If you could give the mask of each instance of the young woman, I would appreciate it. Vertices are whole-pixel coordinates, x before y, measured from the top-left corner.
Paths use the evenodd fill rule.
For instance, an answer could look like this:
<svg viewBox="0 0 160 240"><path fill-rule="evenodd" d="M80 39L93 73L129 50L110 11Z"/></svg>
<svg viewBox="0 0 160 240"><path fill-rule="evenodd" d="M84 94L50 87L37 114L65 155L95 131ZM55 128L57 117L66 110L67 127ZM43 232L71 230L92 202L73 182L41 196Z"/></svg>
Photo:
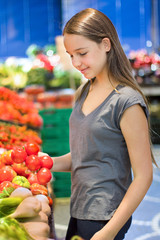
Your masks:
<svg viewBox="0 0 160 240"><path fill-rule="evenodd" d="M113 25L106 15L94 9L89 8L78 13L69 20L64 29L64 44L67 52L71 57L73 66L81 72L88 80L82 87L78 90L75 103L70 119L70 153L59 157L54 157L54 162L53 171L72 171L71 217L66 238L70 240L73 235L78 235L87 240L122 240L130 226L131 222L131 216L144 197L152 182L152 158L149 135L147 102L136 82L132 74L132 69L119 41L117 33ZM133 171L133 181L131 177L131 167Z"/></svg>

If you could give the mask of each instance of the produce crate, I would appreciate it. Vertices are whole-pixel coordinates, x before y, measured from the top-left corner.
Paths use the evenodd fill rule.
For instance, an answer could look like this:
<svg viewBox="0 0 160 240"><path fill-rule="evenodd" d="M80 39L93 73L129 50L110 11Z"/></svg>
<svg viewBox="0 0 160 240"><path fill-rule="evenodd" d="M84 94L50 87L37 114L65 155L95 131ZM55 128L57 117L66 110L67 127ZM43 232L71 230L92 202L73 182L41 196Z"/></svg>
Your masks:
<svg viewBox="0 0 160 240"><path fill-rule="evenodd" d="M44 141L43 139L42 150L42 151L49 154L53 156L57 156L65 154L69 152L70 151L69 146L69 139L66 139L66 141L63 139L45 139Z"/></svg>
<svg viewBox="0 0 160 240"><path fill-rule="evenodd" d="M71 181L71 173L69 172L54 172L53 174L53 178L56 180L63 180L61 179L65 180L69 181L67 180Z"/></svg>
<svg viewBox="0 0 160 240"><path fill-rule="evenodd" d="M51 127L43 127L41 130L41 138L44 139L52 139L50 138L58 139L62 137L63 135L63 138L68 139L69 137L69 126L67 123L66 125L58 127L53 126Z"/></svg>
<svg viewBox="0 0 160 240"><path fill-rule="evenodd" d="M69 197L71 196L71 173L69 172L54 172L53 174L53 178L52 185L54 194L56 198L60 198Z"/></svg>
<svg viewBox="0 0 160 240"><path fill-rule="evenodd" d="M64 191L66 190L62 191L57 191L53 193L55 193L55 197L58 198L67 198L71 196L71 193L68 191Z"/></svg>
<svg viewBox="0 0 160 240"><path fill-rule="evenodd" d="M69 109L60 109L50 108L48 109L40 110L39 113L43 119L43 124L44 128L46 126L60 126L68 124L70 115L72 110L73 109L67 108Z"/></svg>

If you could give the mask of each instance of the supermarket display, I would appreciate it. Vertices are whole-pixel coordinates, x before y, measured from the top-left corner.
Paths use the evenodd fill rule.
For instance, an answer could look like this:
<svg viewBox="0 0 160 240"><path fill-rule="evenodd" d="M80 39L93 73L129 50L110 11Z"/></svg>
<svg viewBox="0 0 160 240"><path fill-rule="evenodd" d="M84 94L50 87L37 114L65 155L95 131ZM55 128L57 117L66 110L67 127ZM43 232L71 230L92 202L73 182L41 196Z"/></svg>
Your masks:
<svg viewBox="0 0 160 240"><path fill-rule="evenodd" d="M145 49L135 51L131 51L129 55L129 59L131 63L135 77L138 83L139 83L147 98L149 103L150 116L151 134L152 143L155 144L159 144L160 142L160 91L159 87L160 83L160 56L156 52L152 52L148 53Z"/></svg>
<svg viewBox="0 0 160 240"><path fill-rule="evenodd" d="M33 142L28 142L22 147L15 146L12 150L6 151L0 155L0 161L1 165L0 172L0 219L2 231L7 229L9 225L15 227L13 226L18 226L14 234L11 229L9 237L15 237L17 233L21 235L16 239L38 240L49 237L51 230L49 224L49 218L51 215L53 201L49 194L48 188L47 186L51 180L52 176L50 170L53 165L53 161L49 156L45 157L48 161L44 163L44 157L39 157L38 155L40 150L39 145L32 141ZM41 226L41 228L37 228L37 226Z"/></svg>
<svg viewBox="0 0 160 240"><path fill-rule="evenodd" d="M18 233L19 226L21 228L23 239L27 238L28 234L36 236L34 239L41 239L38 234L42 235L39 228L37 228L38 224L45 228L47 236L55 236L54 230L53 213L52 204L53 206L53 194L56 197L70 197L70 191L71 181L70 173L56 176L50 170L53 164L52 159L48 156L39 157L37 153L40 149L54 154L53 149L55 149L55 154L68 151L69 146L68 139L68 127L67 125L73 102L73 98L75 90L68 88L62 88L62 86L69 87L70 75L73 77L74 73L68 74L64 70L60 75L59 70L55 70L55 87L48 89L48 83L45 84L46 80L52 82L51 77L53 74L52 69L46 69L37 65L37 55L28 61L31 67L29 71L25 72L26 62L20 66L17 59L7 59L6 64L2 64L0 70L5 67L17 71L24 71L26 76L19 86L17 80L15 85L5 79L1 81L4 75L0 73L1 88L0 86L1 96L0 102L2 110L0 114L0 148L1 152L0 159L0 183L1 193L6 199L11 197L11 193L15 198L20 196L18 190L21 192L21 199L23 198L21 188L29 191L26 200L26 204L30 197L45 195L48 200L48 208L46 204L44 215L43 211L37 212L37 216L24 219L23 226L19 218L16 217L17 211L12 212L12 217L6 216L2 219L9 224L18 226L14 236ZM49 126L53 129L50 136L49 145L45 140L44 133L46 126L48 133L50 130L47 121L41 116L43 111L46 111L51 108L59 114L54 114L53 121L58 124ZM62 131L64 132L61 146L52 146L51 140L55 145L55 135L62 138ZM38 145L38 149L26 147L29 141L35 141ZM38 55L39 63L46 60L43 55ZM31 206L28 206L28 212L32 213ZM13 60L12 64L9 67L9 60ZM59 65L56 69L62 69ZM8 227L6 223L4 230ZM63 128L60 128L63 121ZM51 149L49 152L46 148ZM31 227L30 221L33 223ZM21 202L16 209L20 206ZM80 82L80 77L78 81ZM58 134L59 127L60 129Z"/></svg>
<svg viewBox="0 0 160 240"><path fill-rule="evenodd" d="M12 239L12 237L16 237L18 235L17 239L30 240L38 240L46 238L49 236L50 229L48 223L48 217L51 212L47 209L50 209L49 204L47 197L39 195L33 196L30 190L26 193L26 189L21 187L21 188L15 190L7 197L0 200L0 220L2 231L3 233L3 229L5 235L8 231L8 239ZM19 193L15 193L17 190ZM5 229L7 232L5 233Z"/></svg>
<svg viewBox="0 0 160 240"><path fill-rule="evenodd" d="M64 88L66 89L53 90L47 91L43 93L38 94L37 97L36 102L37 100L37 108L40 110L51 108L68 108L72 108L73 104L75 90L68 88ZM35 95L32 97L35 98Z"/></svg>
<svg viewBox="0 0 160 240"><path fill-rule="evenodd" d="M7 150L11 149L15 146L20 146L29 141L32 140L38 144L40 145L42 144L42 140L38 132L32 129L30 129L25 125L21 126L11 123L5 122L0 120L0 146L1 150L3 149L7 149Z"/></svg>
<svg viewBox="0 0 160 240"><path fill-rule="evenodd" d="M0 115L0 120L2 120L20 124L25 124L31 127L39 128L41 127L43 123L41 118L38 113L38 111L35 107L33 102L29 101L26 99L20 96L19 95L17 92L4 87L0 87L0 110L1 108Z"/></svg>
<svg viewBox="0 0 160 240"><path fill-rule="evenodd" d="M29 58L22 58L10 57L8 58L0 64L0 85L12 89L18 90L22 90L26 87L31 85L40 85L44 86L45 90L49 90L52 88L69 88L73 85L76 89L80 85L82 77L80 73L75 70L70 71L65 69L61 62L60 56L57 54L55 45L47 45L42 48L38 47L38 46L34 44L29 46L26 52Z"/></svg>
<svg viewBox="0 0 160 240"><path fill-rule="evenodd" d="M132 51L130 52L128 56L132 66L137 82L141 85L151 85L160 84L160 57L157 53L153 52L152 52L149 54L146 49L140 49L142 50Z"/></svg>
<svg viewBox="0 0 160 240"><path fill-rule="evenodd" d="M16 146L12 150L6 151L2 154L0 156L1 169L0 170L0 183L3 183L5 181L9 181L19 186L26 187L34 191L36 187L36 191L43 192L46 190L46 184L51 181L52 176L50 170L53 164L53 163L52 159L48 156L48 160L49 164L44 165L42 156L40 157L39 158L38 153L40 150L39 146L34 142L27 142L24 146L20 147ZM37 184L33 186L32 185L32 184ZM34 176L34 181L33 178L33 174ZM7 155L7 159L6 161L6 157ZM32 179L30 182L30 178ZM44 186L39 186L42 185Z"/></svg>
<svg viewBox="0 0 160 240"><path fill-rule="evenodd" d="M0 87L0 109L1 107L0 116L0 146L2 153L4 148L5 149L9 150L13 148L15 146L20 146L30 140L34 140L37 144L41 145L42 141L40 136L39 135L40 128L41 128L43 124L43 120L39 114L38 110L35 106L34 103L21 96L15 91L9 89L5 87Z"/></svg>

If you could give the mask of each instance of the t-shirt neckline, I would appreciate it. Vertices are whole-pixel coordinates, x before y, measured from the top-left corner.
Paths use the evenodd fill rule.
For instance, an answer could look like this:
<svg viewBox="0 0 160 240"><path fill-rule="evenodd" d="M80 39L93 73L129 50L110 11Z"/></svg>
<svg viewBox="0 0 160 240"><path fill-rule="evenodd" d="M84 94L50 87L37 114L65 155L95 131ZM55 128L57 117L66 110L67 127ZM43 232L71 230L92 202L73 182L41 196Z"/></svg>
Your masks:
<svg viewBox="0 0 160 240"><path fill-rule="evenodd" d="M103 102L100 104L93 110L89 113L88 114L84 114L83 110L82 112L82 107L85 100L88 94L91 82L90 82L85 90L85 92L82 97L79 110L80 110L80 112L84 119L85 118L86 118L93 114L105 104L110 98L114 93L118 93L115 91L118 90L120 86L123 86L119 84L118 84L116 88L111 91L109 95L105 98Z"/></svg>

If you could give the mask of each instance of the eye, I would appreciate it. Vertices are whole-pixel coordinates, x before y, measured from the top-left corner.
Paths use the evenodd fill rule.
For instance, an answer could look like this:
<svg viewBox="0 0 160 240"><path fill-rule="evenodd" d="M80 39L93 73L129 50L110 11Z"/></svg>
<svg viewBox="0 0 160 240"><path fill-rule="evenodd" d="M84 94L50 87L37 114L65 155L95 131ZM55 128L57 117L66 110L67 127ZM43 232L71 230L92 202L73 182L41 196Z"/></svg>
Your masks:
<svg viewBox="0 0 160 240"><path fill-rule="evenodd" d="M83 53L80 53L80 56L83 56L87 54L87 52Z"/></svg>

